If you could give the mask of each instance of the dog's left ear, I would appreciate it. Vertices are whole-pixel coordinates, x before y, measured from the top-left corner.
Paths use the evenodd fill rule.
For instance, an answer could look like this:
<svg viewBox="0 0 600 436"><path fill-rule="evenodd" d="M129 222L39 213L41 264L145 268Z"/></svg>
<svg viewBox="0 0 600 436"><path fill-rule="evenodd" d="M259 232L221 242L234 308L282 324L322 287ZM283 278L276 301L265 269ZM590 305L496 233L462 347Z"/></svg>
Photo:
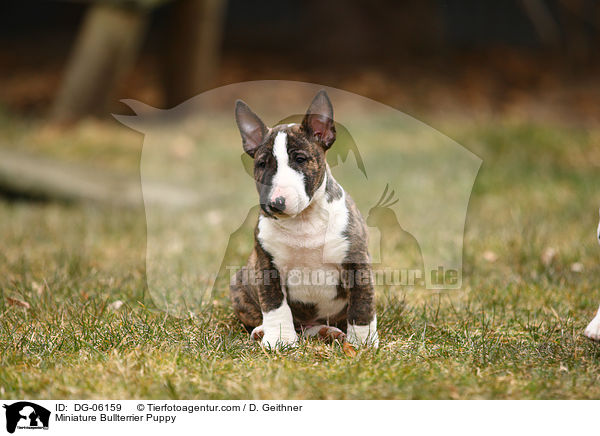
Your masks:
<svg viewBox="0 0 600 436"><path fill-rule="evenodd" d="M325 150L328 150L335 141L336 135L335 124L333 118L333 108L330 99L325 91L321 90L315 97L310 105L302 122L302 126L310 136L322 145Z"/></svg>

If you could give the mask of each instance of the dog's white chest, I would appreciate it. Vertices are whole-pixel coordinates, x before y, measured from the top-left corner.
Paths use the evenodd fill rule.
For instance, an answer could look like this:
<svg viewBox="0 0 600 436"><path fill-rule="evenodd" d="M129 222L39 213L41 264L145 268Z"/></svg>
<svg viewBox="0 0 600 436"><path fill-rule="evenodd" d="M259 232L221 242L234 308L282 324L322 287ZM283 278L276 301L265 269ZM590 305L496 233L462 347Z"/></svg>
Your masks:
<svg viewBox="0 0 600 436"><path fill-rule="evenodd" d="M316 305L319 317L325 318L337 314L344 308L346 301L337 298L339 281L341 269L340 265L346 257L349 242L344 235L348 222L348 212L345 206L345 199L343 195L341 199L328 203L324 199L305 215L278 221L260 216L258 237L261 244L272 257L275 265L285 279L287 300Z"/></svg>

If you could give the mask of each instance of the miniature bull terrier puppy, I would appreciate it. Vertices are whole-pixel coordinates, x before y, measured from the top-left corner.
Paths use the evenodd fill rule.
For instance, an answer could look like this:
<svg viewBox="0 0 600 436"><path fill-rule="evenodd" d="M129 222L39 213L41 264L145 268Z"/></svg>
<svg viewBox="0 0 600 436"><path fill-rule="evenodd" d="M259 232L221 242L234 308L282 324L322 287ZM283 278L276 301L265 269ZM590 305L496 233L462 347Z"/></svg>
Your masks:
<svg viewBox="0 0 600 436"><path fill-rule="evenodd" d="M596 341L600 341L600 308L599 308L594 319L588 325L584 332L584 335L591 339ZM597 230L597 238L600 243L600 223Z"/></svg>
<svg viewBox="0 0 600 436"><path fill-rule="evenodd" d="M267 127L242 100L236 102L235 117L241 136L244 151L254 159L254 174L261 210L254 234L254 248L246 265L232 278L230 288L234 311L254 339L271 348L296 344L300 335L327 339L346 340L354 345L379 346L372 274L368 249L366 225L354 202L333 177L326 161L326 152L334 143L336 136L332 105L326 91L320 91L315 97L301 123Z"/></svg>

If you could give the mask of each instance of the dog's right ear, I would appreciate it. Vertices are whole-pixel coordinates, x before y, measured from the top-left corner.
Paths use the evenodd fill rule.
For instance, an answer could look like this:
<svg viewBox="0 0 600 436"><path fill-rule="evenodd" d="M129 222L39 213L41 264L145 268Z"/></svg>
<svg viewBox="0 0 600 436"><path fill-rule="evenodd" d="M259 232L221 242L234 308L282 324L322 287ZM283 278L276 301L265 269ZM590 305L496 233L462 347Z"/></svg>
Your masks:
<svg viewBox="0 0 600 436"><path fill-rule="evenodd" d="M247 104L240 100L236 100L235 117L242 139L244 151L253 158L258 147L262 142L267 132L267 128L257 115L253 113Z"/></svg>
<svg viewBox="0 0 600 436"><path fill-rule="evenodd" d="M336 138L336 133L335 124L333 118L333 107L325 90L321 90L314 98L302 122L303 128L315 139L327 150L332 146Z"/></svg>

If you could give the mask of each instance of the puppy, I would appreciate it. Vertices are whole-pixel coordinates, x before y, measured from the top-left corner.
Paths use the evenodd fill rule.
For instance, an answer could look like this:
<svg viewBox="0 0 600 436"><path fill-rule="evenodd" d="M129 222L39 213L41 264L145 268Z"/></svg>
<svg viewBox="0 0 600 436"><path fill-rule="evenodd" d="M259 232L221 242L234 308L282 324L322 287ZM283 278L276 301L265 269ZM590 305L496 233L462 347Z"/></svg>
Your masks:
<svg viewBox="0 0 600 436"><path fill-rule="evenodd" d="M596 341L600 341L600 307L594 319L590 323L587 327L584 332L585 336L591 339ZM600 223L597 232L597 237L600 243Z"/></svg>
<svg viewBox="0 0 600 436"><path fill-rule="evenodd" d="M230 288L234 311L254 339L271 348L297 344L299 334L327 339L346 340L355 345L379 346L372 274L368 250L366 225L354 202L332 176L326 160L326 152L334 143L336 135L332 103L324 90L315 96L301 124L279 125L269 128L241 100L236 102L235 117L241 136L244 151L254 159L254 174L261 210L255 230L254 248L246 265L232 278Z"/></svg>

